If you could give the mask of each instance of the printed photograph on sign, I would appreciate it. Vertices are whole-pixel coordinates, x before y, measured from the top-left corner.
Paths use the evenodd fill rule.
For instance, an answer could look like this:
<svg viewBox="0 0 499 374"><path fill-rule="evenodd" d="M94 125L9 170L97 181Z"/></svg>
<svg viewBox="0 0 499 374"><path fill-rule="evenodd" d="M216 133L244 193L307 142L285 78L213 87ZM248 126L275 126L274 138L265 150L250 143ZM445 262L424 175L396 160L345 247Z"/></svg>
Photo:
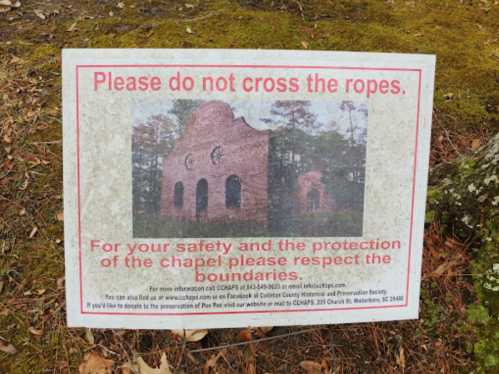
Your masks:
<svg viewBox="0 0 499 374"><path fill-rule="evenodd" d="M324 99L306 100L269 100L233 99L229 101L215 100L136 100L133 107L132 158L133 237L140 238L210 237L255 237L278 236L306 237L329 236L363 236L366 149L368 125L368 107L366 101Z"/></svg>

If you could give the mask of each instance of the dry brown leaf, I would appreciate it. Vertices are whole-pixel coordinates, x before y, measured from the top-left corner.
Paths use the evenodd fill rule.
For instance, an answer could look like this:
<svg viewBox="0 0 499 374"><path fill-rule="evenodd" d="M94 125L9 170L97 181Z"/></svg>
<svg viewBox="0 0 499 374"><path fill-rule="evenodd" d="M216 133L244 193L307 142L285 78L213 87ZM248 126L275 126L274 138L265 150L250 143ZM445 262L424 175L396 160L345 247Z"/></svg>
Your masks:
<svg viewBox="0 0 499 374"><path fill-rule="evenodd" d="M160 363L160 367L158 368L151 368L140 356L137 360L139 371L140 374L172 374L170 370L168 363L165 352L161 357Z"/></svg>
<svg viewBox="0 0 499 374"><path fill-rule="evenodd" d="M36 235L37 231L38 230L36 226L34 226L29 235L29 239L31 239Z"/></svg>
<svg viewBox="0 0 499 374"><path fill-rule="evenodd" d="M401 345L399 352L399 355L396 360L398 365L403 369L405 368L405 356L404 349Z"/></svg>
<svg viewBox="0 0 499 374"><path fill-rule="evenodd" d="M36 16L43 20L47 19L46 18L45 14L40 10L38 9L34 9L34 12Z"/></svg>
<svg viewBox="0 0 499 374"><path fill-rule="evenodd" d="M0 342L0 351L9 354L13 354L17 353L17 349L11 344L4 342L1 339Z"/></svg>
<svg viewBox="0 0 499 374"><path fill-rule="evenodd" d="M73 22L75 23L72 23L66 31L68 32L72 32L77 30L76 25L77 27L77 22Z"/></svg>
<svg viewBox="0 0 499 374"><path fill-rule="evenodd" d="M262 338L266 336L273 328L272 326L265 326L263 327L259 327L255 329L255 333L258 337Z"/></svg>
<svg viewBox="0 0 499 374"><path fill-rule="evenodd" d="M450 261L448 261L441 264L430 274L430 276L435 277L439 277L452 268L453 266L458 264L458 261L452 260Z"/></svg>
<svg viewBox="0 0 499 374"><path fill-rule="evenodd" d="M240 331L239 336L242 341L251 341L252 339L252 329L248 328Z"/></svg>
<svg viewBox="0 0 499 374"><path fill-rule="evenodd" d="M39 336L43 335L43 331L41 330L36 329L33 327L29 327L29 329L28 329L30 333L34 335Z"/></svg>
<svg viewBox="0 0 499 374"><path fill-rule="evenodd" d="M59 212L58 212L56 216L57 220L60 221L64 221L64 215L63 211Z"/></svg>
<svg viewBox="0 0 499 374"><path fill-rule="evenodd" d="M480 139L473 139L471 143L471 148L472 150L476 150L476 149L480 148L481 144Z"/></svg>
<svg viewBox="0 0 499 374"><path fill-rule="evenodd" d="M10 11L11 9L18 8L21 6L21 2L20 1L8 0L0 0L0 13L2 13Z"/></svg>
<svg viewBox="0 0 499 374"><path fill-rule="evenodd" d="M309 45L306 41L302 41L301 44L303 47L303 48L308 49Z"/></svg>
<svg viewBox="0 0 499 374"><path fill-rule="evenodd" d="M274 327L272 326L264 326L257 328L262 331L262 332L266 334L267 333L271 331Z"/></svg>
<svg viewBox="0 0 499 374"><path fill-rule="evenodd" d="M323 372L323 373L328 374L332 374L333 372L330 365L330 361L325 358L324 357L321 361L321 365Z"/></svg>
<svg viewBox="0 0 499 374"><path fill-rule="evenodd" d="M65 277L62 277L58 278L56 282L57 286L58 289L62 289L64 287Z"/></svg>
<svg viewBox="0 0 499 374"><path fill-rule="evenodd" d="M243 373L246 374L257 374L256 367L255 363L253 362L247 362L244 369Z"/></svg>
<svg viewBox="0 0 499 374"><path fill-rule="evenodd" d="M203 367L203 374L208 374L210 373L210 369L214 369L218 360L223 353L223 351L218 352L218 353L211 356L210 359L208 359Z"/></svg>
<svg viewBox="0 0 499 374"><path fill-rule="evenodd" d="M305 360L300 363L300 367L308 374L321 374L322 368L321 364L318 363L313 361Z"/></svg>
<svg viewBox="0 0 499 374"><path fill-rule="evenodd" d="M83 361L79 367L79 374L111 374L114 361L109 359L106 359L99 354L95 352L88 352L84 357Z"/></svg>
<svg viewBox="0 0 499 374"><path fill-rule="evenodd" d="M196 342L201 340L208 334L208 330L206 329L198 329L196 330L171 330L171 332L175 335L179 336L180 338L184 339L188 342Z"/></svg>
<svg viewBox="0 0 499 374"><path fill-rule="evenodd" d="M120 373L123 374L134 374L138 373L138 368L134 365L128 362L129 363L126 363L120 367Z"/></svg>
<svg viewBox="0 0 499 374"><path fill-rule="evenodd" d="M192 29L188 26L186 28L186 32L190 34L194 34L193 33Z"/></svg>
<svg viewBox="0 0 499 374"><path fill-rule="evenodd" d="M3 141L7 144L11 144L12 142L12 138L7 134L5 134L3 138Z"/></svg>
<svg viewBox="0 0 499 374"><path fill-rule="evenodd" d="M96 344L95 343L95 339L93 334L91 330L87 328L85 331L85 337L88 343L92 345Z"/></svg>

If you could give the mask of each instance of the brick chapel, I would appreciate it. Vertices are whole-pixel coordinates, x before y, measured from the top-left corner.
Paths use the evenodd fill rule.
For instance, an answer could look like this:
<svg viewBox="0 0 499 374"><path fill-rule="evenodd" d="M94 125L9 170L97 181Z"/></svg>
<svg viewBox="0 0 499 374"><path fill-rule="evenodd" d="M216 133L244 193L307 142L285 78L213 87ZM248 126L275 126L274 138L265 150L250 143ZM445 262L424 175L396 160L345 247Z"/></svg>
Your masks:
<svg viewBox="0 0 499 374"><path fill-rule="evenodd" d="M161 215L187 221L252 221L264 224L268 223L269 165L270 130L258 130L250 126L242 117L236 119L230 105L220 101L209 101L204 103L191 113L182 136L178 139L174 148L163 161L163 173L161 191ZM334 207L334 202L328 195L324 185L321 180L321 171L313 170L298 176L298 191L295 197L300 213L319 211L331 211Z"/></svg>

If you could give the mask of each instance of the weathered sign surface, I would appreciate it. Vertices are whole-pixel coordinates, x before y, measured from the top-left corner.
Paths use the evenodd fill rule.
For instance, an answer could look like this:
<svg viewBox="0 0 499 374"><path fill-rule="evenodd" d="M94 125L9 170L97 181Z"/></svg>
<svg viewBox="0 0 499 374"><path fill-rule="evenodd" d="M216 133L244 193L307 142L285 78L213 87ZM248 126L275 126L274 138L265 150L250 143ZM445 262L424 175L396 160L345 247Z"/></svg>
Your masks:
<svg viewBox="0 0 499 374"><path fill-rule="evenodd" d="M417 318L435 63L434 56L425 55L243 50L74 50L63 50L64 176L66 273L68 324L72 326L138 328L201 328L358 322Z"/></svg>

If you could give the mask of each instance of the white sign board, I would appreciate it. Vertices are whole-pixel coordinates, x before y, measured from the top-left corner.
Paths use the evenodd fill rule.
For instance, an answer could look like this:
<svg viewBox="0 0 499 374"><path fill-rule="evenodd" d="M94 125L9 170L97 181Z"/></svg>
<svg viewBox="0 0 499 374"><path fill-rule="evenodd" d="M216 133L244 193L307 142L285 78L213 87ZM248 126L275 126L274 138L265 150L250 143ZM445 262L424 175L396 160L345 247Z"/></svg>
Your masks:
<svg viewBox="0 0 499 374"><path fill-rule="evenodd" d="M63 53L64 193L67 308L69 326L163 329L168 328L203 328L336 323L412 319L418 316L423 235L435 62L434 56L392 54L257 50L67 49Z"/></svg>

